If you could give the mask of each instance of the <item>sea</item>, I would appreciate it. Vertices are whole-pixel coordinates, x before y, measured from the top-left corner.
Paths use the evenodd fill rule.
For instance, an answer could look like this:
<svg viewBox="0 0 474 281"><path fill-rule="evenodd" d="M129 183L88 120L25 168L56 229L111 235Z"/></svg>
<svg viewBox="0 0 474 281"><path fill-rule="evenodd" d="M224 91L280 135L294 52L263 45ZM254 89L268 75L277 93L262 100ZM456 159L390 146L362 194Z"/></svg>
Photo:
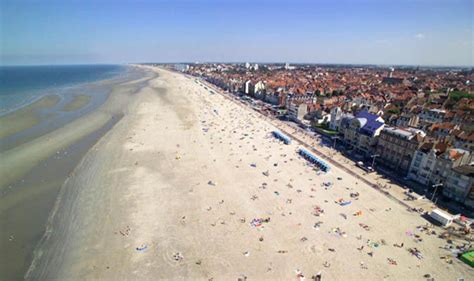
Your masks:
<svg viewBox="0 0 474 281"><path fill-rule="evenodd" d="M21 155L25 145L33 143L43 136L61 128L71 122L95 111L107 100L115 87L143 76L138 69L125 65L63 65L61 66L0 66L0 180L8 168L9 163L2 162L2 155ZM34 249L44 234L48 218L63 183L93 145L112 128L119 118L111 120L100 129L81 138L71 145L60 149L54 154L43 160L23 175L21 179L0 187L0 280L22 280L32 261ZM55 96L55 102L45 107L34 107L35 102L50 96ZM88 96L87 102L70 110L64 110L79 96ZM31 160L24 158L25 163ZM20 131L16 129L22 126Z"/></svg>
<svg viewBox="0 0 474 281"><path fill-rule="evenodd" d="M84 83L88 83L111 78L123 74L127 70L126 66L120 65L46 65L44 66L0 66L0 116L11 112L19 108L29 104L37 100L46 94L50 94L55 92L64 94L68 88Z"/></svg>

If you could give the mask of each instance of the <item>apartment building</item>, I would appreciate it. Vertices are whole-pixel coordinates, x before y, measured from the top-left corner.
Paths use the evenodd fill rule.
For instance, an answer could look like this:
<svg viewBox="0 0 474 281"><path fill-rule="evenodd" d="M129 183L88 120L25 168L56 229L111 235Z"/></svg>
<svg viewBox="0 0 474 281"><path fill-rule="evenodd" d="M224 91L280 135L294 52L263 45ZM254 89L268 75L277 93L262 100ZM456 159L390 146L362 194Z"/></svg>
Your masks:
<svg viewBox="0 0 474 281"><path fill-rule="evenodd" d="M438 156L445 152L448 147L447 143L440 143L426 142L421 145L415 152L407 176L411 179L419 183L424 185L428 185L432 184L431 178L436 162Z"/></svg>
<svg viewBox="0 0 474 281"><path fill-rule="evenodd" d="M291 102L288 106L288 118L293 121L298 122L300 122L304 120L304 116L308 113L308 108L307 104L303 103L295 103Z"/></svg>
<svg viewBox="0 0 474 281"><path fill-rule="evenodd" d="M419 129L409 128L384 127L380 134L377 144L376 154L378 155L377 162L382 164L390 168L395 172L404 175L408 173L413 157L416 151L425 137L425 133Z"/></svg>
<svg viewBox="0 0 474 281"><path fill-rule="evenodd" d="M437 159L432 173L431 178L434 183L444 183L450 173L452 169L462 165L465 165L471 162L472 155L470 155L469 151L457 148L448 148L444 153L440 155Z"/></svg>
<svg viewBox="0 0 474 281"><path fill-rule="evenodd" d="M343 119L341 122L340 132L342 133L344 141L349 148L364 156L368 157L375 153L377 138L385 124L384 120L379 116L366 111L362 111L353 118L348 117Z"/></svg>
<svg viewBox="0 0 474 281"><path fill-rule="evenodd" d="M451 199L464 205L474 211L474 165L472 164L462 165L454 168L450 170L443 187L443 195Z"/></svg>

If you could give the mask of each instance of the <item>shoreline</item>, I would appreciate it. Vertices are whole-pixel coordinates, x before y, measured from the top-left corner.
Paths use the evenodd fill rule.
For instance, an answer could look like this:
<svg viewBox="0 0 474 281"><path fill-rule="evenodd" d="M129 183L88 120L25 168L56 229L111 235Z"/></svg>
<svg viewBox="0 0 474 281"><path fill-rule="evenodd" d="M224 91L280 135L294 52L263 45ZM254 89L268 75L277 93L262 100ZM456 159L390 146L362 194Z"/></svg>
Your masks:
<svg viewBox="0 0 474 281"><path fill-rule="evenodd" d="M122 108L126 101L141 84L125 87L121 85L136 80L137 75L127 70L132 74L128 77L119 77L94 82L94 84L109 84L112 92L106 96L109 97L97 106L91 105L91 101L84 105L68 112L74 118L63 125L52 128L48 123L44 132L29 138L22 136L21 142L17 145L8 149L5 138L2 139L2 147L7 149L0 152L2 176L0 180L0 223L5 231L0 234L0 250L3 254L0 263L0 279L10 280L22 278L32 259L33 250L44 232L45 225L60 189L72 171L95 143L101 139L123 116ZM54 105L58 112L75 99L61 101ZM92 88L91 84L86 84L81 88L85 91ZM90 96L95 94L86 92ZM15 115L16 111L10 114ZM19 142L15 141L13 145Z"/></svg>
<svg viewBox="0 0 474 281"><path fill-rule="evenodd" d="M60 101L60 96L54 95L48 95L42 96L35 101L31 103L13 111L7 114L0 116L0 128L2 128L0 132L0 139L8 137L24 130L30 129L36 125L41 122L38 112L40 110L51 108L57 105Z"/></svg>
<svg viewBox="0 0 474 281"><path fill-rule="evenodd" d="M114 126L117 121L113 120L104 126L65 148L58 151L58 153L45 159L38 165L24 175L23 180L11 185L11 189L16 191L6 197L0 198L0 220L7 231L0 233L0 239L5 242L1 249L4 254L4 258L8 257L8 261L0 258L2 265L2 277L12 280L22 277L33 259L33 254L41 236L44 232L45 224L49 216L50 210L54 205L61 187L75 167L91 147Z"/></svg>
<svg viewBox="0 0 474 281"><path fill-rule="evenodd" d="M212 94L184 75L150 67L142 67L160 74L149 80L134 96L123 119L87 153L63 187L50 218L47 232L32 266L28 272L27 279L148 279L153 278L207 280L211 278L234 279L238 278L290 280L295 278L297 271L303 271L308 278L319 271L330 280L364 279L368 280L399 279L424 280L427 273L439 280L469 276L472 271L459 261L448 264L438 256L450 254L443 248L445 241L422 231L426 221L335 165L328 174L317 173L296 152L298 144L285 145L272 138L270 132L277 127L251 110L231 103L222 96ZM412 247L419 249L425 255L421 261L414 257L407 250ZM353 202L348 205L338 204L341 198ZM316 207L325 210L322 215L313 213ZM391 245L405 243L404 249Z"/></svg>
<svg viewBox="0 0 474 281"><path fill-rule="evenodd" d="M117 73L111 72L106 74L102 74L103 76L96 78L69 82L58 86L54 85L50 85L43 88L41 86L28 90L19 90L16 94L26 97L22 101L13 106L9 105L8 108L0 108L0 118L6 115L8 115L31 105L46 96L55 95L60 95L62 93L70 91L78 87L82 87L86 85L97 85L103 83L111 82L118 79L128 71L129 65L116 64L118 65L108 65L111 66L115 66L123 68L122 70ZM54 65L39 65L34 67L64 67L64 65L52 66ZM14 68L31 67L33 66L3 66L3 68ZM0 98L7 100L8 95ZM25 94L27 93L32 93L29 95ZM18 76L13 78L18 79ZM5 107L5 104L1 105ZM2 70L1 66L0 70Z"/></svg>
<svg viewBox="0 0 474 281"><path fill-rule="evenodd" d="M80 95L75 95L71 98L73 98L69 103L65 104L61 110L67 112L74 111L82 108L86 106L91 100L91 96L83 94L78 94Z"/></svg>
<svg viewBox="0 0 474 281"><path fill-rule="evenodd" d="M32 99L8 111L8 113L0 114L0 122L4 123L3 128L14 127L14 131L10 132L6 130L2 130L0 138L0 152L6 151L25 143L30 142L42 136L70 123L79 118L93 112L101 106L107 99L113 85L120 82L124 79L132 79L122 77L126 73L130 73L131 69L125 69L120 74L104 79L95 80L91 82L79 82L71 85L54 88L50 88ZM56 99L55 103L48 106L44 104L44 100L50 99L54 97Z"/></svg>

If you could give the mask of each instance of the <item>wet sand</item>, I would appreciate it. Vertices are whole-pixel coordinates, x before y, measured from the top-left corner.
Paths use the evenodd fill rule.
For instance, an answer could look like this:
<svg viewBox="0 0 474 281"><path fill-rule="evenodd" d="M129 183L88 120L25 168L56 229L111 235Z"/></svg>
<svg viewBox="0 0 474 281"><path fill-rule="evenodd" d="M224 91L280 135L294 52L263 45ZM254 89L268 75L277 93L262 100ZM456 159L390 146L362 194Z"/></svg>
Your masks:
<svg viewBox="0 0 474 281"><path fill-rule="evenodd" d="M60 99L57 95L49 95L41 98L37 101L16 111L0 117L0 139L12 135L21 131L26 130L36 125L41 121L38 112L41 110L50 108L54 106L59 103Z"/></svg>
<svg viewBox="0 0 474 281"><path fill-rule="evenodd" d="M75 95L73 98L73 100L66 104L62 109L62 110L67 112L77 110L85 106L90 102L91 98L89 95L86 95L83 94L79 95Z"/></svg>
<svg viewBox="0 0 474 281"><path fill-rule="evenodd" d="M44 233L49 215L56 201L59 190L70 174L90 148L124 116L125 105L144 84L138 83L129 83L147 76L142 73L136 74L132 71L129 75L84 85L77 89L88 93L76 95L79 99L63 97L60 102L58 96L46 96L35 103L4 116L4 120L14 128L24 124L24 120L36 118L38 122L32 126L24 127L9 137L1 138L0 167L0 250L0 280L21 280L31 263L34 249ZM96 91L96 89L106 89L110 87L109 99L101 104L103 94ZM63 116L60 110L68 105L69 112ZM54 115L63 119L46 118ZM80 98L88 96L94 98ZM0 127L2 133L4 128Z"/></svg>
<svg viewBox="0 0 474 281"><path fill-rule="evenodd" d="M46 223L50 212L55 203L60 188L71 172L89 149L93 145L113 126L115 122L111 122L102 128L83 138L66 148L61 150L43 161L24 175L21 180L10 185L7 193L0 197L0 219L1 225L0 238L1 244L0 249L3 254L0 258L0 280L21 280L30 265L35 247L44 233Z"/></svg>
<svg viewBox="0 0 474 281"><path fill-rule="evenodd" d="M428 223L417 214L409 212L403 207L335 166L328 175L318 173L296 154L299 144L285 145L271 137L274 126L259 117L256 113L232 103L217 94L212 94L193 80L171 72L154 69L160 76L152 79L124 104L124 117L89 151L62 188L45 235L37 251L26 279L41 280L79 280L88 279L111 280L161 279L176 280L234 280L245 276L252 280L295 280L300 271L308 278L322 270L324 280L425 280L424 274L429 274L437 280L454 280L461 277L468 279L474 271L456 259L450 264L439 258L450 254L443 248L446 242L417 228ZM420 260L407 251L415 246L424 256ZM344 206L339 203L341 199L352 203ZM316 215L315 208L323 209L324 213ZM359 193L358 199L351 198L351 193ZM324 182L332 182L331 187L324 187ZM392 245L404 243L403 249Z"/></svg>

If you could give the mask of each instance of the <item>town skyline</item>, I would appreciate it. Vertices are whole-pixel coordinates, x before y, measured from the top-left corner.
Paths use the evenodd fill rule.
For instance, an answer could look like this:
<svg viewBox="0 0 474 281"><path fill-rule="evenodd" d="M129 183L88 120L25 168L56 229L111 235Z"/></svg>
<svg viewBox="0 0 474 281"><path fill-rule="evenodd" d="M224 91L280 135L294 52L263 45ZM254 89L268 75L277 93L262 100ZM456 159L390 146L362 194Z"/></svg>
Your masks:
<svg viewBox="0 0 474 281"><path fill-rule="evenodd" d="M169 66L192 76L203 79L249 104L263 115L291 121L304 130L313 130L327 138L327 145L336 148L336 144L341 145L340 150L354 160L364 161L369 168L385 168L393 176L410 180L428 188L438 184L444 184L443 195L449 198L469 198L464 202L470 202L469 184L462 195L455 195L458 183L450 183L450 178L458 178L470 174L472 163L472 95L473 70L448 71L444 68L402 67L372 67L339 65L279 64L260 64L248 62L244 64L178 64ZM431 157L430 163L438 162L444 165L445 158L452 162L450 168L457 175L449 176L440 169L423 163ZM411 189L416 190L419 186L407 183ZM425 190L417 190L422 194L427 194ZM435 197L435 192L426 197Z"/></svg>
<svg viewBox="0 0 474 281"><path fill-rule="evenodd" d="M474 65L431 65L409 64L386 64L364 63L341 63L319 62L303 62L281 61L274 61L270 62L262 61L193 61L195 62L187 61L138 61L134 62L124 62L118 63L108 62L99 62L95 63L91 62L75 63L61 63L17 64L1 64L0 66L42 66L55 65L59 66L64 65L64 66L71 65L119 65L148 64L165 65L186 64L190 65L195 64L231 64L236 65L248 63L263 65L283 65L286 63L293 65L301 66L305 65L310 66L321 66L344 67L366 67L379 68L396 67L404 69L418 68L429 69L444 69L448 68L457 69L470 69L474 67Z"/></svg>

